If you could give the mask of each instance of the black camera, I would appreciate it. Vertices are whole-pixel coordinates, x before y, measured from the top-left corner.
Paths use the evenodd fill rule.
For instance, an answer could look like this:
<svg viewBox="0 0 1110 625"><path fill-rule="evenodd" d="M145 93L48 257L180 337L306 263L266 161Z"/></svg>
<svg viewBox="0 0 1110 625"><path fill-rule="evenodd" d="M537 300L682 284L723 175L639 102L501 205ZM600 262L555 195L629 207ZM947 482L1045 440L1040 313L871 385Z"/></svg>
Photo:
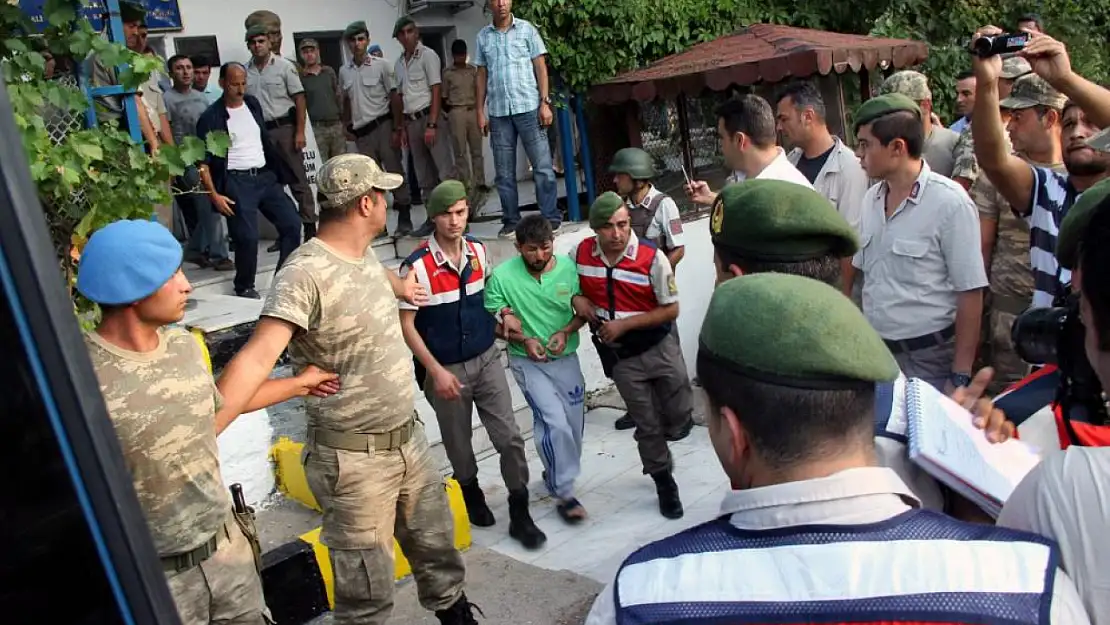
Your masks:
<svg viewBox="0 0 1110 625"><path fill-rule="evenodd" d="M1031 36L1027 33L1004 33L996 35L979 37L972 42L971 49L972 53L981 58L987 58L1003 54L1010 54L1020 51L1029 43Z"/></svg>
<svg viewBox="0 0 1110 625"><path fill-rule="evenodd" d="M1085 348L1085 330L1079 312L1079 294L1072 293L1064 297L1059 297L1052 308L1033 308L1022 313L1014 322L1011 329L1011 340L1017 354L1026 362L1036 365L1051 364L1057 366L1061 375L1061 385L1057 391L1057 402L1063 409L1067 420L1072 419L1097 425L1106 425L1110 422L1102 396L1102 386L1087 356ZM1077 438L1069 432L1075 444Z"/></svg>

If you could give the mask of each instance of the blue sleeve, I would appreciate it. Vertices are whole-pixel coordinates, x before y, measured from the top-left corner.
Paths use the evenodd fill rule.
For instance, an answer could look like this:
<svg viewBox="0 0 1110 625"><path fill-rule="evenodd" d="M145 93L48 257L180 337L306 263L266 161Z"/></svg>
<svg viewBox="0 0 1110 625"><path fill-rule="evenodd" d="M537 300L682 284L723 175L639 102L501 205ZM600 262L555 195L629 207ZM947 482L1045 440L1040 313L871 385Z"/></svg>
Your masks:
<svg viewBox="0 0 1110 625"><path fill-rule="evenodd" d="M483 38L482 36L484 29L477 34L475 41L475 55L473 62L476 67L486 67L486 56L483 44Z"/></svg>
<svg viewBox="0 0 1110 625"><path fill-rule="evenodd" d="M531 55L531 59L535 59L548 53L541 35L533 25L530 30L529 47Z"/></svg>

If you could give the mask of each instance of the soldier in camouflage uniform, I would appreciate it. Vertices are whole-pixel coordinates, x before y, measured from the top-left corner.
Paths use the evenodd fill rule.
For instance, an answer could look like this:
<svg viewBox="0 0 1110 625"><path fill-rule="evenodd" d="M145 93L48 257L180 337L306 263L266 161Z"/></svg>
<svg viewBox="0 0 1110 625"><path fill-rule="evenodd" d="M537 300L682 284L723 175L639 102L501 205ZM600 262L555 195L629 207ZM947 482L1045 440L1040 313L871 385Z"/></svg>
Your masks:
<svg viewBox="0 0 1110 625"><path fill-rule="evenodd" d="M975 157L972 133L972 119L962 131L954 149L954 162L951 177L963 186L969 190L979 177L979 167ZM1016 57L1011 57L1004 60L998 84L1000 101L1009 95L1015 80L1032 72L1031 66L1024 58ZM1007 135L1007 148L1012 149Z"/></svg>
<svg viewBox="0 0 1110 625"><path fill-rule="evenodd" d="M424 429L414 410L414 383L411 356L402 335L397 299L419 306L428 300L413 271L405 281L383 266L369 246L385 226L389 191L401 187L403 176L382 171L374 160L358 153L333 157L319 170L317 188L327 199L317 237L302 245L279 270L252 338L228 366L220 385L229 403L240 403L252 385L265 377L287 346L293 363L316 363L339 374L343 390L330 397L305 402L308 422L304 461L308 485L323 511L321 540L327 546L334 575L335 624L385 624L392 610L394 579L394 536L412 565L421 603L445 624L476 624L464 590L464 563L454 544L454 528L443 481L431 456Z"/></svg>
<svg viewBox="0 0 1110 625"><path fill-rule="evenodd" d="M1015 318L1031 305L1034 288L1034 281L1030 261L1030 228L1025 216L1013 209L987 176L978 176L969 192L980 214L984 264L988 271L990 286L984 321L984 342L981 354L984 364L993 367L996 372L991 392L996 392L1021 379L1029 369L1017 354L1012 345L1011 328ZM1000 101L1001 112L1019 156L1035 166L1065 172L1061 157L1060 122L1066 98L1036 74L1029 74L1014 81L1009 97Z"/></svg>
<svg viewBox="0 0 1110 625"><path fill-rule="evenodd" d="M922 113L922 118L925 134L925 140L922 150L922 157L932 170L944 176L950 176L953 167L954 149L959 138L957 133L938 124L932 118L932 94L925 76L917 71L905 70L894 73L884 81L880 88L880 95L890 93L900 93L917 103Z"/></svg>
<svg viewBox="0 0 1110 625"><path fill-rule="evenodd" d="M182 319L190 286L180 269L183 251L168 229L148 221L119 221L93 234L81 257L77 285L82 294L101 305L103 316L100 325L84 337L106 404L182 623L186 625L224 624L259 625L269 621L251 539L256 540L252 521L236 518L220 473L216 435L240 413L225 410L196 339L186 330L170 326ZM271 381L244 407L247 412L303 394L335 377L312 367L295 378Z"/></svg>

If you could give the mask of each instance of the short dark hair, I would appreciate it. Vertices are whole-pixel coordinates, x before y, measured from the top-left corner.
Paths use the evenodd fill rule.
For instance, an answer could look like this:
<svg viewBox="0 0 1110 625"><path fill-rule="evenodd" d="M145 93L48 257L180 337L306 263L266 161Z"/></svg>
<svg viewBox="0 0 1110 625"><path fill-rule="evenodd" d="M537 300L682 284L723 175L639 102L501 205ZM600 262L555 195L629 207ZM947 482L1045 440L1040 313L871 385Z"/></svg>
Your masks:
<svg viewBox="0 0 1110 625"><path fill-rule="evenodd" d="M810 81L795 81L780 90L776 96L776 104L789 97L795 107L800 111L810 107L818 119L824 121L826 118L827 110L819 89Z"/></svg>
<svg viewBox="0 0 1110 625"><path fill-rule="evenodd" d="M1015 22L1015 26L1023 22L1032 22L1036 25L1038 29L1043 29L1041 18L1038 14L1034 13L1027 13L1019 16Z"/></svg>
<svg viewBox="0 0 1110 625"><path fill-rule="evenodd" d="M773 468L785 468L805 460L833 456L843 451L846 445L868 446L873 441L875 384L861 381L843 389L818 390L789 387L759 381L723 366L703 349L699 349L696 368L700 384L707 393L714 418L723 406L734 412L750 436L753 448Z"/></svg>
<svg viewBox="0 0 1110 625"><path fill-rule="evenodd" d="M203 55L194 55L189 58L195 68L206 67L212 67L212 64L208 57Z"/></svg>
<svg viewBox="0 0 1110 625"><path fill-rule="evenodd" d="M232 61L223 64L220 68L218 79L225 80L229 69L233 67L237 67L241 69L245 72L247 68L241 62Z"/></svg>
<svg viewBox="0 0 1110 625"><path fill-rule="evenodd" d="M924 142L924 131L922 122L919 116L910 111L900 110L881 116L870 122L871 133L883 146L887 146L896 139L902 139L906 145L907 153L914 158L921 158Z"/></svg>
<svg viewBox="0 0 1110 625"><path fill-rule="evenodd" d="M956 82L971 78L974 78L975 76L974 72L970 70L966 70L960 72L956 77Z"/></svg>
<svg viewBox="0 0 1110 625"><path fill-rule="evenodd" d="M768 147L775 144L777 139L775 116L771 106L764 98L751 94L747 94L738 98L732 98L719 105L715 112L718 119L723 120L725 129L731 134L743 133L749 137L756 146L763 147Z"/></svg>
<svg viewBox="0 0 1110 625"><path fill-rule="evenodd" d="M778 273L795 275L812 279L834 286L839 287L841 280L841 259L831 255L827 255L807 260L786 262L782 261L771 261L747 258L721 246L715 245L715 250L725 270L732 264L741 269L745 275L760 273Z"/></svg>
<svg viewBox="0 0 1110 625"><path fill-rule="evenodd" d="M1079 261L1082 297L1087 300L1092 311L1093 319L1085 319L1084 322L1092 324L1097 338L1098 348L1103 351L1110 351L1110 247L1105 244L1110 238L1110 198L1106 198L1095 207L1081 239L1079 247Z"/></svg>
<svg viewBox="0 0 1110 625"><path fill-rule="evenodd" d="M522 245L529 244L542 245L553 240L554 236L552 226L544 216L536 214L524 216L515 228L515 235L517 244Z"/></svg>
<svg viewBox="0 0 1110 625"><path fill-rule="evenodd" d="M190 57L186 55L181 54L177 54L172 56L167 60L166 67L168 72L172 73L174 65L179 61L184 60L189 60L192 62Z"/></svg>
<svg viewBox="0 0 1110 625"><path fill-rule="evenodd" d="M468 50L465 40L461 39L457 39L452 42L451 48L451 55L459 55L466 54Z"/></svg>

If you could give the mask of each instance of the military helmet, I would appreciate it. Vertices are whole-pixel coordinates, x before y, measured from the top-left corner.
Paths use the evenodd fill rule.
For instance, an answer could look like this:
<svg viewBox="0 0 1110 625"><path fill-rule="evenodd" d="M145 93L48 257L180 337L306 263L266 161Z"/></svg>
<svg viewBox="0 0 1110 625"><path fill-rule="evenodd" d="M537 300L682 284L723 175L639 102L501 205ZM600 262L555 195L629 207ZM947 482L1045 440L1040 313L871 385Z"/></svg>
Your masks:
<svg viewBox="0 0 1110 625"><path fill-rule="evenodd" d="M652 180L656 175L654 160L650 154L639 148L623 148L616 153L609 168L609 173L624 173L637 180Z"/></svg>

